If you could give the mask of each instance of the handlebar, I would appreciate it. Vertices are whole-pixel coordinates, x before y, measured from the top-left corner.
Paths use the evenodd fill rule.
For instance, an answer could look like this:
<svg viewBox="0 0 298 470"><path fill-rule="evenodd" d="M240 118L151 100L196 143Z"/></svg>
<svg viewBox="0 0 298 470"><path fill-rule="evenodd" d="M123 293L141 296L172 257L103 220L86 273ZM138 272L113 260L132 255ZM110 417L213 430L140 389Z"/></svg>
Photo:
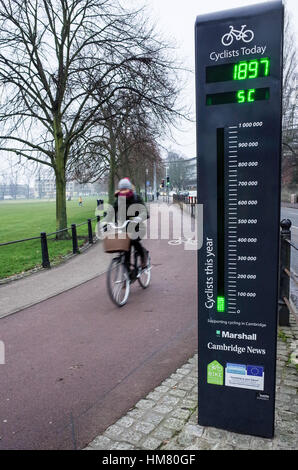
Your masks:
<svg viewBox="0 0 298 470"><path fill-rule="evenodd" d="M124 225L119 226L114 224L111 222L106 222L106 226L108 226L108 225L112 227L112 229L122 230L122 229L126 228L127 224L132 222L133 223L137 224L141 223L139 221L131 220L127 220L122 224Z"/></svg>

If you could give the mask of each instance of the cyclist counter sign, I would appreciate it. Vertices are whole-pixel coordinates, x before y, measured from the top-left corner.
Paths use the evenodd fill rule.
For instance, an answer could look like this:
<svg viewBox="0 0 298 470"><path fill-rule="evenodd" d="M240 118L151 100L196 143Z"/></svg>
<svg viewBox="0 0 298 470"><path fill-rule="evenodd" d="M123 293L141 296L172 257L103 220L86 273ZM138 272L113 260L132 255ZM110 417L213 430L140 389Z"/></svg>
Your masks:
<svg viewBox="0 0 298 470"><path fill-rule="evenodd" d="M274 431L275 377L277 320L280 199L281 111L283 7L279 0L248 7L197 17L195 30L196 51L197 135L198 167L198 189L199 203L204 205L204 240L199 255L199 349L199 424L217 427L237 432L272 438Z"/></svg>

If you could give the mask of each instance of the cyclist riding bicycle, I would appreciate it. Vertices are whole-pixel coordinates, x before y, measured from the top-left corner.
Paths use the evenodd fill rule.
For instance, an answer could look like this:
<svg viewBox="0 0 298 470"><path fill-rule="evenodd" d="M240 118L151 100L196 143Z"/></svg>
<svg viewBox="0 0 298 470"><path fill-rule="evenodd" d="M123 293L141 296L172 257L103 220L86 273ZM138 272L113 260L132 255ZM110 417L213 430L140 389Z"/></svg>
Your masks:
<svg viewBox="0 0 298 470"><path fill-rule="evenodd" d="M140 242L142 234L142 222L149 218L149 215L143 199L133 190L133 186L131 182L128 178L124 178L119 181L118 188L115 194L114 211L116 224L120 225L127 220L132 220L139 223L137 224L128 224L127 230L131 239L131 246L133 246L141 258L142 266L145 269L147 265L147 251ZM130 252L126 252L126 264L129 265L130 261ZM108 212L107 219L112 218Z"/></svg>

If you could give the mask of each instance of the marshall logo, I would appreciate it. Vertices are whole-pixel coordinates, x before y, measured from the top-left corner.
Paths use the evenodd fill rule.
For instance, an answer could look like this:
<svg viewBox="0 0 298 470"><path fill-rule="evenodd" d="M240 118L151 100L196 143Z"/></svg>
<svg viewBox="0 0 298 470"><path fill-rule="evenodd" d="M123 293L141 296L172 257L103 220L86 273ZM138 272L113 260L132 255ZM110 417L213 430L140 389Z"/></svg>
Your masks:
<svg viewBox="0 0 298 470"><path fill-rule="evenodd" d="M236 42L237 41L241 40L246 43L248 43L252 41L254 37L254 33L252 30L246 29L246 25L242 25L240 30L235 29L234 26L228 26L230 27L230 31L222 36L222 37L221 41L224 46L228 46L232 44L235 38Z"/></svg>
<svg viewBox="0 0 298 470"><path fill-rule="evenodd" d="M228 331L218 331L217 334L217 336L221 336L223 338L235 339L242 340L256 341L257 339L257 334L234 333L232 333Z"/></svg>

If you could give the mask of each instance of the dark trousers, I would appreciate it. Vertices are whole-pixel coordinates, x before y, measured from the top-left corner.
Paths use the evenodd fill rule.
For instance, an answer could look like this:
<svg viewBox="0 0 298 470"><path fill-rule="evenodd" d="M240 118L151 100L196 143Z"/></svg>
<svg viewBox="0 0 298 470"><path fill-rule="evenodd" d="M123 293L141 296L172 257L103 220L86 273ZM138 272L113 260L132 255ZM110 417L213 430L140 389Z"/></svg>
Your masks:
<svg viewBox="0 0 298 470"><path fill-rule="evenodd" d="M140 256L143 263L145 260L146 255L146 251L145 249L142 245L139 240L131 240L131 248L133 245L136 251ZM128 267L130 264L131 250L128 252L126 252L125 259L125 261Z"/></svg>

